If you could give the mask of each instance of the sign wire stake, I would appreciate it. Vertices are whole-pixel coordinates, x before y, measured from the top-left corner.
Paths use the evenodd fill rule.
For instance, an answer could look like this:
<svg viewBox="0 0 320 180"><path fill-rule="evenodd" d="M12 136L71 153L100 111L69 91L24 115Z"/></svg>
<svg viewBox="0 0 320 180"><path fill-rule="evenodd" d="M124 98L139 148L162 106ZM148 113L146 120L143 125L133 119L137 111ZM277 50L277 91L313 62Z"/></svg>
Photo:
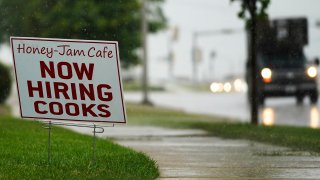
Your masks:
<svg viewBox="0 0 320 180"><path fill-rule="evenodd" d="M48 163L50 166L51 161L51 134L52 124L50 120L48 123L48 126L44 127L44 128L48 129L48 145L47 150L48 154L47 152Z"/></svg>
<svg viewBox="0 0 320 180"><path fill-rule="evenodd" d="M51 124L52 126L51 121L49 121L48 136L48 161L50 165L51 161L51 129L52 127L51 128Z"/></svg>
<svg viewBox="0 0 320 180"><path fill-rule="evenodd" d="M47 157L48 163L50 166L51 160L51 136L52 122L50 121L44 122L44 125L42 126L44 129L48 129L48 137L47 152Z"/></svg>
<svg viewBox="0 0 320 180"><path fill-rule="evenodd" d="M50 165L51 161L51 133L52 125L61 126L67 126L82 127L93 128L93 132L92 149L92 162L95 166L96 162L96 139L97 133L104 133L104 128L107 127L114 127L114 124L106 126L102 125L96 125L94 122L93 125L85 124L81 124L69 123L61 122L43 121L37 121L46 125L43 125L43 128L48 129L48 149L47 147L48 153L48 162Z"/></svg>
<svg viewBox="0 0 320 180"><path fill-rule="evenodd" d="M96 158L96 124L93 124L93 130L94 128L93 133L93 155L92 160L93 164L95 164Z"/></svg>
<svg viewBox="0 0 320 180"><path fill-rule="evenodd" d="M92 155L92 162L95 166L96 164L96 154L97 150L96 145L97 133L103 133L104 131L104 127L102 126L97 125L99 126L97 126L94 122L92 127L91 125L91 128L93 128L93 136L92 149L93 153L92 151L93 155L92 153L93 157ZM112 126L104 126L107 127L114 127L114 123Z"/></svg>

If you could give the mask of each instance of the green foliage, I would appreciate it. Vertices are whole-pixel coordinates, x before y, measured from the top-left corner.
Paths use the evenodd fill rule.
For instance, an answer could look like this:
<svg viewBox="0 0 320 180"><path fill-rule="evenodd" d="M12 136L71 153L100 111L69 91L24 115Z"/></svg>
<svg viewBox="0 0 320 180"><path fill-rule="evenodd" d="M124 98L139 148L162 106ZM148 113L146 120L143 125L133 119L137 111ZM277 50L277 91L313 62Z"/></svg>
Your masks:
<svg viewBox="0 0 320 180"><path fill-rule="evenodd" d="M258 19L263 20L264 20L268 19L268 15L266 11L270 4L271 0L242 0L241 5L241 9L239 13L238 12L238 17L245 20L247 29L249 26L250 28L251 21L250 12L252 7L252 3L250 2L256 1L256 4L257 8L255 13L256 13ZM231 0L231 2L234 2L236 0Z"/></svg>
<svg viewBox="0 0 320 180"><path fill-rule="evenodd" d="M55 38L71 38L80 39L103 40L119 41L120 55L122 63L125 67L139 63L139 60L136 49L141 46L141 0L110 0L106 1L98 0L33 0L26 1L22 0L11 0L9 1L0 1L1 16L0 27L1 37L8 41L8 35L21 36L50 37ZM161 9L162 0L149 0L149 9L148 13L150 32L155 32L161 29L165 28L166 22L165 18Z"/></svg>
<svg viewBox="0 0 320 180"><path fill-rule="evenodd" d="M17 119L9 117L0 117L0 179L92 179L154 179L158 177L159 173L157 168L155 162L143 154L115 144L108 140L101 139L97 139L96 144L97 149L96 154L96 164L92 164L92 137L81 135L59 127L53 127L52 132L52 157L51 165L48 165L47 158L47 130L43 128L40 123Z"/></svg>
<svg viewBox="0 0 320 180"><path fill-rule="evenodd" d="M1 63L0 64L0 104L3 104L8 97L9 97L11 90L12 80L10 70L7 66Z"/></svg>

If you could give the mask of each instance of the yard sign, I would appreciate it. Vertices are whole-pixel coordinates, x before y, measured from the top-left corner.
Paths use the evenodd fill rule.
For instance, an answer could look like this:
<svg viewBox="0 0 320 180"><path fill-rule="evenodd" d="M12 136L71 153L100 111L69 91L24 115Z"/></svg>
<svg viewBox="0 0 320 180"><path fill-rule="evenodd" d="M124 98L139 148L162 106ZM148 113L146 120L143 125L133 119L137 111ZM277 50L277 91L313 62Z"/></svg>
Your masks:
<svg viewBox="0 0 320 180"><path fill-rule="evenodd" d="M126 114L123 100L120 70L118 43L113 41L97 41L77 40L57 39L18 37L11 37L10 41L13 55L17 85L19 97L21 117L26 118L79 121L94 122L126 123Z"/></svg>

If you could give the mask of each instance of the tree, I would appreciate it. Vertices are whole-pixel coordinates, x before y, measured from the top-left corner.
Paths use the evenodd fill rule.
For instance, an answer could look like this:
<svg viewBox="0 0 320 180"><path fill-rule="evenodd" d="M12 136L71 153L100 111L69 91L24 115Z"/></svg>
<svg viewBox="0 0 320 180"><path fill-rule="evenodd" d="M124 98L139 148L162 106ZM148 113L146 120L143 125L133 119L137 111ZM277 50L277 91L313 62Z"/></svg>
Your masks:
<svg viewBox="0 0 320 180"><path fill-rule="evenodd" d="M0 104L3 104L9 96L11 91L12 80L9 67L1 63L0 64Z"/></svg>
<svg viewBox="0 0 320 180"><path fill-rule="evenodd" d="M259 99L258 90L257 88L258 76L256 58L256 44L257 30L256 26L258 18L267 19L267 15L266 10L270 3L270 0L242 0L241 6L242 8L240 12L238 14L239 17L246 20L246 27L249 32L250 36L250 42L248 42L250 45L248 53L250 69L251 69L250 75L252 80L250 82L249 87L251 87L250 95L251 107L251 123L255 125L259 124L258 123L258 111ZM232 0L230 1L234 1L236 0Z"/></svg>
<svg viewBox="0 0 320 180"><path fill-rule="evenodd" d="M72 38L81 39L104 40L119 41L120 55L123 67L138 64L139 60L137 50L141 45L141 16L140 11L142 3L140 0L110 0L106 1L100 0L31 0L27 1L19 0L0 0L0 13L1 17L0 26L0 31L3 40L8 41L8 35L19 36L49 37L56 38ZM155 32L166 27L166 20L162 12L161 7L163 0L149 0L151 3L151 7L148 12L149 22L149 32Z"/></svg>
<svg viewBox="0 0 320 180"><path fill-rule="evenodd" d="M268 17L268 15L266 11L268 7L270 4L271 0L241 0L241 9L239 13L238 12L238 17L245 20L246 24L246 28L249 29L251 25L250 25L252 21L252 12L255 12L255 17L256 15L257 19L267 19ZM255 8L255 10L253 10L253 4L254 5L259 8ZM231 0L231 2L237 1L235 0Z"/></svg>

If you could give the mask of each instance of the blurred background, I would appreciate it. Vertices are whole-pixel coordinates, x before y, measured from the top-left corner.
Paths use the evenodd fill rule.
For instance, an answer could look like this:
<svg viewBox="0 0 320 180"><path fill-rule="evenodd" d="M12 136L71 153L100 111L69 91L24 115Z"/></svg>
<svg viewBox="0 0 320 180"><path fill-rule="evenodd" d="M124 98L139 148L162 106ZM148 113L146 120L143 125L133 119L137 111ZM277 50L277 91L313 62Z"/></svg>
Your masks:
<svg viewBox="0 0 320 180"><path fill-rule="evenodd" d="M245 21L237 16L241 10L241 1L217 0L154 0L146 1L144 7L142 1L109 1L105 2L95 1L46 1L34 0L27 4L19 0L0 1L2 19L0 23L0 32L2 39L0 47L0 56L1 62L12 68L13 64L9 41L9 35L20 36L111 40L119 41L123 80L126 100L133 102L141 102L146 99L154 105L170 107L194 113L214 115L231 118L244 122L250 122L250 104L247 97L250 87L247 82L249 71L247 67L248 55L248 38ZM303 82L290 82L290 86L281 84L283 90L295 94L291 97L285 97L286 93L275 98L262 95L264 100L259 107L259 123L264 125L285 124L316 128L320 127L319 103L306 98L309 92L299 91L299 87L304 87ZM271 0L266 11L270 20L303 18L307 20L306 34L308 41L301 48L304 56L302 61L307 61L300 66L306 70L311 66L316 69L316 75L312 81L318 94L319 80L317 73L319 69L314 60L320 57L320 0ZM14 115L19 115L18 102L16 88L13 82L10 96L6 101L13 109ZM148 23L143 32L143 16ZM272 70L275 78L280 76L278 72ZM285 74L290 73L284 64ZM278 46L271 43L271 49ZM264 67L258 70L259 78L260 72ZM12 70L11 76L15 77Z"/></svg>

